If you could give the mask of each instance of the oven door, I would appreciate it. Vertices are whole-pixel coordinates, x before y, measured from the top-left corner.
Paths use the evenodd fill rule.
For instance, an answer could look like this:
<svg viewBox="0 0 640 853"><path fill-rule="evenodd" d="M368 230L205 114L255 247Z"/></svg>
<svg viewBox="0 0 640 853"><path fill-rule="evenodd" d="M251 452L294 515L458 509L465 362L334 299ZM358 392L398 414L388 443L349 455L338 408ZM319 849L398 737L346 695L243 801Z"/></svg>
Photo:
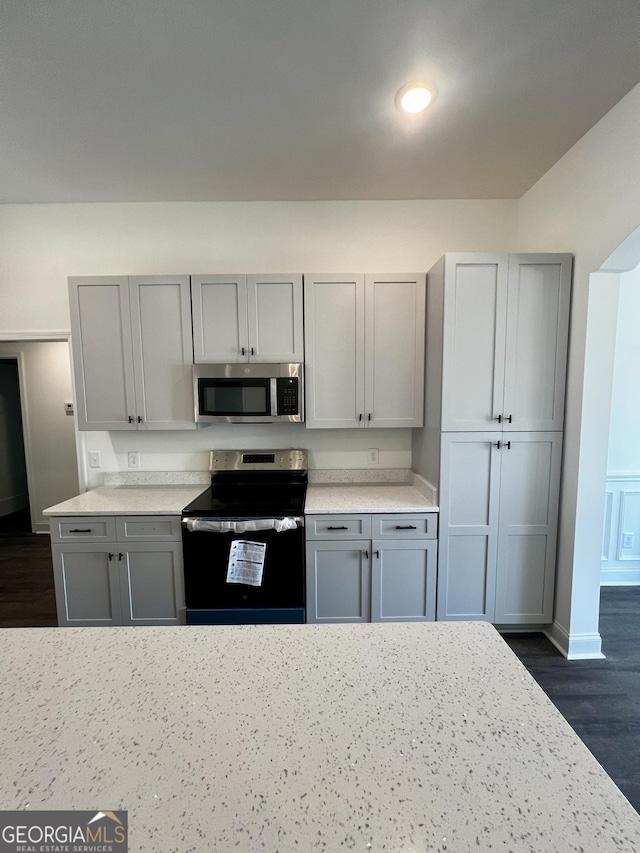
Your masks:
<svg viewBox="0 0 640 853"><path fill-rule="evenodd" d="M186 524L188 519L183 520L183 545L187 624L206 624L305 623L304 521L300 517L295 528L278 532L274 529L246 530L239 523L236 531L215 532L207 530L189 530ZM257 586L240 583L231 583L227 580L230 554L233 543L239 541L259 542L266 545L261 583ZM226 522L230 519L206 519L210 521ZM261 522L257 518L250 522Z"/></svg>

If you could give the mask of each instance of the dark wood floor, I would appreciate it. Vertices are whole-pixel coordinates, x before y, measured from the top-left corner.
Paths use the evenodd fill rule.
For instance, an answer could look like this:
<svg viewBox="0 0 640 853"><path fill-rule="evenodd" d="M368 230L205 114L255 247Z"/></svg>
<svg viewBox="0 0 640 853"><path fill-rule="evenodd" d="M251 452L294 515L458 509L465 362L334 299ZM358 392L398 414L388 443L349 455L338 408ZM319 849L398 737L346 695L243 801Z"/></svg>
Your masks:
<svg viewBox="0 0 640 853"><path fill-rule="evenodd" d="M542 634L528 635L504 635L507 642L552 701L635 808L640 813L640 587L604 587L601 591L601 615L600 628L606 660L567 661Z"/></svg>
<svg viewBox="0 0 640 853"><path fill-rule="evenodd" d="M640 812L640 587L603 588L601 595L601 632L606 660L568 662L542 634L505 634L506 641L635 808ZM17 518L0 520L0 627L48 627L57 625L49 536L30 534L25 515L21 519Z"/></svg>
<svg viewBox="0 0 640 853"><path fill-rule="evenodd" d="M57 626L57 622L50 543L49 535L31 533L29 514L27 510L0 518L0 628L19 627L46 627Z"/></svg>

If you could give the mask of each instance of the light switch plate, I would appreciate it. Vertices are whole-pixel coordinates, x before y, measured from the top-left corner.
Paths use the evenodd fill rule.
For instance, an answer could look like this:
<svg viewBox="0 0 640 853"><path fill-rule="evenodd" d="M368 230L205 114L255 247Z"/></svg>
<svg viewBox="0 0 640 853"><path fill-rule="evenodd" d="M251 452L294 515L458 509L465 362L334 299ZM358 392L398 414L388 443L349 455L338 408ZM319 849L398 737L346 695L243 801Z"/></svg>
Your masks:
<svg viewBox="0 0 640 853"><path fill-rule="evenodd" d="M89 468L101 468L101 455L99 451L89 451Z"/></svg>

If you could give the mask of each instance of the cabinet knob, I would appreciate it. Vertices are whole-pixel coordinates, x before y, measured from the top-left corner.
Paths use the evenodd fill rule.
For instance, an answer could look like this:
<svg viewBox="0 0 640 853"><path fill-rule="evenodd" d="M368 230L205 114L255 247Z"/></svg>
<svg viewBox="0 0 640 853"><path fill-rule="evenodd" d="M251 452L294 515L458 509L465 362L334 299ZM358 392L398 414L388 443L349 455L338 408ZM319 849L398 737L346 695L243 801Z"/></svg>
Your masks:
<svg viewBox="0 0 640 853"><path fill-rule="evenodd" d="M376 556L375 557L379 559L380 555L380 554L379 550L377 550L372 553Z"/></svg>
<svg viewBox="0 0 640 853"><path fill-rule="evenodd" d="M143 421L143 418L140 416L137 417L137 422L140 423L144 422Z"/></svg>
<svg viewBox="0 0 640 853"><path fill-rule="evenodd" d="M362 413L360 413L358 417L359 422L361 422L363 417Z"/></svg>
<svg viewBox="0 0 640 853"><path fill-rule="evenodd" d="M250 352L251 355L253 356L255 354L254 347L251 347Z"/></svg>
<svg viewBox="0 0 640 853"><path fill-rule="evenodd" d="M346 526L328 526L327 530L348 530L348 527Z"/></svg>
<svg viewBox="0 0 640 853"><path fill-rule="evenodd" d="M417 528L416 526L412 525L396 525L395 528L397 530L416 530Z"/></svg>
<svg viewBox="0 0 640 853"><path fill-rule="evenodd" d="M367 559L369 558L369 554L368 550L365 550L364 552L366 560Z"/></svg>
<svg viewBox="0 0 640 853"><path fill-rule="evenodd" d="M505 444L505 446L509 451L511 448L511 441L507 441Z"/></svg>
<svg viewBox="0 0 640 853"><path fill-rule="evenodd" d="M498 415L495 419L498 423L502 423L502 415Z"/></svg>
<svg viewBox="0 0 640 853"><path fill-rule="evenodd" d="M91 533L93 529L89 528L87 529L70 529L69 532L72 533L82 533L80 534L87 533Z"/></svg>
<svg viewBox="0 0 640 853"><path fill-rule="evenodd" d="M128 417L128 422L131 423L135 422L134 421L134 418L131 416Z"/></svg>
<svg viewBox="0 0 640 853"><path fill-rule="evenodd" d="M119 553L118 556L118 560L121 561L124 555L122 554L124 553Z"/></svg>
<svg viewBox="0 0 640 853"><path fill-rule="evenodd" d="M501 447L501 443L502 442L498 441L494 443L494 446L499 450Z"/></svg>
<svg viewBox="0 0 640 853"><path fill-rule="evenodd" d="M114 553L110 552L108 552L108 560L111 561L113 559L114 555Z"/></svg>
<svg viewBox="0 0 640 853"><path fill-rule="evenodd" d="M241 353L244 357L245 353L245 347L242 347L241 349Z"/></svg>
<svg viewBox="0 0 640 853"><path fill-rule="evenodd" d="M505 420L509 422L510 423L512 423L512 415L508 415L510 416L506 416Z"/></svg>

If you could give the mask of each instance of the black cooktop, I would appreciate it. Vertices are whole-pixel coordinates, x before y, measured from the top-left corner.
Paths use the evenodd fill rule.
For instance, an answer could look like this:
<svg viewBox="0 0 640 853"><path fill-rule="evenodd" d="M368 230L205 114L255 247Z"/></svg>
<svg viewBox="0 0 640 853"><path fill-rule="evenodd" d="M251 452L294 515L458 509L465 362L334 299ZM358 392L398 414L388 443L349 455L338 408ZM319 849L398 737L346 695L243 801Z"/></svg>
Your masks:
<svg viewBox="0 0 640 853"><path fill-rule="evenodd" d="M231 486L214 484L183 509L183 517L266 518L289 516L299 516L303 514L306 489L306 484L282 485L271 484Z"/></svg>
<svg viewBox="0 0 640 853"><path fill-rule="evenodd" d="M229 518L269 518L289 516L299 516L303 515L307 483L306 452L298 450L279 451L212 451L211 456L212 485L182 510L184 517Z"/></svg>

